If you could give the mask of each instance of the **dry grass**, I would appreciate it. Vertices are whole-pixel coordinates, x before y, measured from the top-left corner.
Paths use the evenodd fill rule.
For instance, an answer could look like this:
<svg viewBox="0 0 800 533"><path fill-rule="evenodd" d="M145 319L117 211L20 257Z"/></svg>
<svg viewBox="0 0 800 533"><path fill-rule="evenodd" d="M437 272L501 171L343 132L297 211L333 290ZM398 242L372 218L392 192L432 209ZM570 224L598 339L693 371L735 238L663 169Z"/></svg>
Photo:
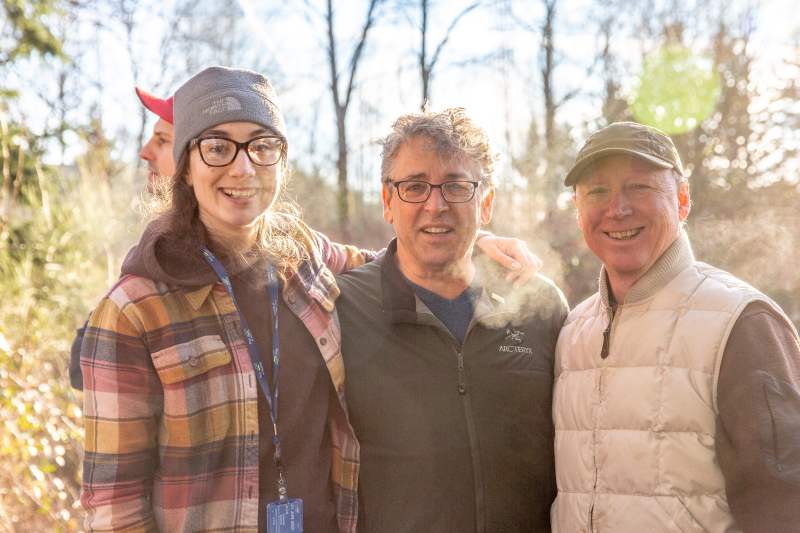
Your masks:
<svg viewBox="0 0 800 533"><path fill-rule="evenodd" d="M2 153L3 159L1 168L3 181L0 222L0 355L0 531L79 531L83 518L78 504L83 433L80 394L70 388L68 374L69 349L76 328L117 274L123 252L139 230L139 219L128 200L137 196L125 172L112 177L117 185L112 196L109 176L92 174L91 165L81 164L78 170L43 169L36 161L28 160L23 169L18 163L25 160L24 149L13 145L13 137L2 135Z"/></svg>

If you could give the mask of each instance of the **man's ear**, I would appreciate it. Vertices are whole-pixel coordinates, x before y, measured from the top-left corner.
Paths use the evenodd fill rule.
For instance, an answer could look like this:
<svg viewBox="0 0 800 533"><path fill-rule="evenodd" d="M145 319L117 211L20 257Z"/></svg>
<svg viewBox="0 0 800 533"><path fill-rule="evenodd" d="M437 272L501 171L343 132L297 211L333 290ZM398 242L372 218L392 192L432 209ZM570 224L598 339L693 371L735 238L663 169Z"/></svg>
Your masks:
<svg viewBox="0 0 800 533"><path fill-rule="evenodd" d="M480 219L482 225L487 225L491 220L493 212L493 204L495 193L494 187L490 187L489 189L481 200L480 211Z"/></svg>
<svg viewBox="0 0 800 533"><path fill-rule="evenodd" d="M582 229L580 210L578 207L577 201L576 192L577 191L573 190L572 199L573 205L575 206L576 216L576 222L579 227L579 229Z"/></svg>
<svg viewBox="0 0 800 533"><path fill-rule="evenodd" d="M390 203L392 199L392 192L388 184L384 183L382 187L383 218L387 223L392 224L393 222L393 218L390 207Z"/></svg>
<svg viewBox="0 0 800 533"><path fill-rule="evenodd" d="M691 210L691 197L689 184L685 181L678 182L678 212L680 221L684 222L687 218Z"/></svg>

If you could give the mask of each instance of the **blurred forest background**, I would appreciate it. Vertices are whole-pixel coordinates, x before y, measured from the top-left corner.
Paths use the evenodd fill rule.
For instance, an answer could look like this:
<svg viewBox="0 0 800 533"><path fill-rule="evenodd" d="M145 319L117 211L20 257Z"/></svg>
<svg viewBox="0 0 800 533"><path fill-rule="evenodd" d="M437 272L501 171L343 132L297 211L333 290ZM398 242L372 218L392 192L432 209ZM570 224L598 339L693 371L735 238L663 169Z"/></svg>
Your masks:
<svg viewBox="0 0 800 533"><path fill-rule="evenodd" d="M797 324L800 320L800 214L800 24L778 48L763 49L755 36L771 33L770 21L759 16L771 2L572 0L488 0L478 1L392 0L261 2L86 0L0 0L0 437L0 531L80 531L81 396L68 386L67 361L74 330L117 276L122 257L143 226L147 196L143 189L145 168L136 155L155 119L136 101L131 84L124 87L126 104L105 96L118 88L105 66L111 60L135 83L165 97L195 71L212 63L248 67L268 73L282 96L299 94L302 101L284 108L289 125L293 177L287 194L299 204L308 223L336 239L379 249L392 235L380 215L378 188L379 139L397 114L389 110L414 111L427 101L436 109L489 86L485 105L493 107L490 131L501 153L494 232L523 238L545 261L545 272L563 286L572 306L594 291L599 266L586 249L577 230L570 194L561 185L565 170L588 133L612 121L633 119L660 127L673 135L689 172L694 204L687 226L698 257L744 278L777 300ZM301 41L311 48L314 74L294 79L280 64L297 60L291 47ZM285 20L292 20L291 39L264 50L254 39L253 26L268 34ZM480 105L467 108L487 120ZM798 21L793 11L780 14Z"/></svg>

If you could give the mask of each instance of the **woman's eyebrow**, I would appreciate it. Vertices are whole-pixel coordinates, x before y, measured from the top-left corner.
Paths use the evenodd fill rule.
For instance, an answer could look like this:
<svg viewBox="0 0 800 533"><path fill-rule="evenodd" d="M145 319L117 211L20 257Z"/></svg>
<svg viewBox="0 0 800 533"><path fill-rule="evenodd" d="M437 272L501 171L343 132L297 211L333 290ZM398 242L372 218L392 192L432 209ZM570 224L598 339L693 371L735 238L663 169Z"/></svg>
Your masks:
<svg viewBox="0 0 800 533"><path fill-rule="evenodd" d="M205 130L202 135L216 135L228 137L231 133L223 130L215 129ZM253 136L263 134L271 134L272 132L264 128L257 128L249 132L248 136Z"/></svg>

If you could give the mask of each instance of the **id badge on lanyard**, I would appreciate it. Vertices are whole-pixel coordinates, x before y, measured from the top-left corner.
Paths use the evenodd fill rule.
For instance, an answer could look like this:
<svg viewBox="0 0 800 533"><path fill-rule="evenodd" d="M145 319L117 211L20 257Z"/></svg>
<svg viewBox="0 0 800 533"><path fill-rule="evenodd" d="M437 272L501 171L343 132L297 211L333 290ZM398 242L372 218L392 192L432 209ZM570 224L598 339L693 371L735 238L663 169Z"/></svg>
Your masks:
<svg viewBox="0 0 800 533"><path fill-rule="evenodd" d="M300 499L290 499L283 501L279 500L266 504L266 523L267 533L303 533L303 501Z"/></svg>
<svg viewBox="0 0 800 533"><path fill-rule="evenodd" d="M267 264L268 292L272 314L272 353L273 383L271 388L265 374L260 353L248 324L236 301L229 276L221 263L207 248L203 248L202 253L209 264L225 287L237 311L246 342L248 351L257 379L268 404L273 430L274 460L278 473L278 489L279 499L266 505L267 519L266 523L267 533L303 533L303 503L302 499L288 497L288 490L283 468L280 439L278 433L279 365L280 359L278 313L278 282L273 265Z"/></svg>

